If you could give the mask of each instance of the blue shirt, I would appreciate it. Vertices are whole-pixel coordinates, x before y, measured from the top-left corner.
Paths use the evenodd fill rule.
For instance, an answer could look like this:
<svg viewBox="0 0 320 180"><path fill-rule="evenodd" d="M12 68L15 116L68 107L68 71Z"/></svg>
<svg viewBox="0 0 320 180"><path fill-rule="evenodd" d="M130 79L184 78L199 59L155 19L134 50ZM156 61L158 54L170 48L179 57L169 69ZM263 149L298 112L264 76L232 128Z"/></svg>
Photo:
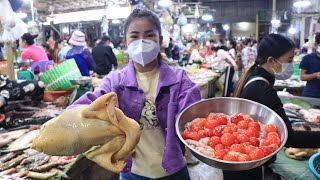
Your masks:
<svg viewBox="0 0 320 180"><path fill-rule="evenodd" d="M318 57L314 52L303 57L302 61L300 64L299 68L305 70L307 70L306 74L311 74L313 73L320 72L320 57ZM303 96L309 97L320 98L320 79L315 78L307 82L306 87L305 87L303 92Z"/></svg>
<svg viewBox="0 0 320 180"><path fill-rule="evenodd" d="M67 53L72 47L68 45L68 46L63 47L59 52L58 55L59 59L63 60L63 62L66 58Z"/></svg>
<svg viewBox="0 0 320 180"><path fill-rule="evenodd" d="M83 77L84 76L90 76L90 72L88 71L92 70L95 71L96 65L94 61L90 51L86 48L82 46L74 46L67 52L66 59L70 59L74 58L79 69Z"/></svg>

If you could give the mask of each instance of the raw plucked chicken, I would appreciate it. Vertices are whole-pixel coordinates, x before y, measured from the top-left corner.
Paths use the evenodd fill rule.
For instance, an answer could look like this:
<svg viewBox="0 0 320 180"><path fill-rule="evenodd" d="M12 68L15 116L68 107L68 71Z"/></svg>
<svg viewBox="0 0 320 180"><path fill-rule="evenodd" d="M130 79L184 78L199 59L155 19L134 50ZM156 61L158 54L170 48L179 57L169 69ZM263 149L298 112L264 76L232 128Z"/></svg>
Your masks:
<svg viewBox="0 0 320 180"><path fill-rule="evenodd" d="M89 159L95 162L104 168L114 172L121 172L126 165L125 161L130 154L132 153L140 138L140 127L138 123L132 119L128 118L118 107L118 101L116 93L108 93L97 99L89 105L81 105L66 111L59 116L49 121L42 126L39 136L33 141L32 148L50 155L59 156L65 156L76 155L87 151L94 146L101 146L93 151L90 152L85 156Z"/></svg>

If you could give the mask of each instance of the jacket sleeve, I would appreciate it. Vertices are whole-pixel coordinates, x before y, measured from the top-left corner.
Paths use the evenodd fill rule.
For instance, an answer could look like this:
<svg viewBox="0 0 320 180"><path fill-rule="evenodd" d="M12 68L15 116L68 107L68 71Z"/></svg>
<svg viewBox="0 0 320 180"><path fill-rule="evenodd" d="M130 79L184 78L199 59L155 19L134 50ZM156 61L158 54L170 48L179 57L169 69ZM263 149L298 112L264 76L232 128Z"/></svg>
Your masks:
<svg viewBox="0 0 320 180"><path fill-rule="evenodd" d="M108 53L110 58L111 64L112 64L117 67L118 66L117 59L114 53L115 52L113 52L111 47L108 47L107 50L107 55Z"/></svg>
<svg viewBox="0 0 320 180"><path fill-rule="evenodd" d="M84 48L83 55L87 62L89 69L95 71L96 67L96 64L93 58L91 53L90 53L89 49L86 48L85 50Z"/></svg>
<svg viewBox="0 0 320 180"><path fill-rule="evenodd" d="M285 113L284 108L283 110L283 105L280 99L277 95L276 91L270 88L265 90L265 92L261 99L262 104L264 104L274 110L284 121L287 127L288 131L288 139L285 145L286 147L305 148L319 148L320 146L320 133L316 132L312 132L298 131L293 130L291 123Z"/></svg>
<svg viewBox="0 0 320 180"><path fill-rule="evenodd" d="M117 84L120 82L120 75L119 71L117 72L113 72L109 73L106 77L104 77L99 87L95 88L96 89L92 92L89 92L85 94L78 99L71 105L66 108L69 109L70 109L75 107L79 105L86 104L90 104L95 100L101 96L107 93L112 92L117 92L116 89Z"/></svg>
<svg viewBox="0 0 320 180"><path fill-rule="evenodd" d="M186 108L190 105L201 100L201 96L199 87L193 82L190 80L185 71L183 71L182 80L181 80L182 82L180 88L180 93L178 97L178 109L177 118L180 113Z"/></svg>

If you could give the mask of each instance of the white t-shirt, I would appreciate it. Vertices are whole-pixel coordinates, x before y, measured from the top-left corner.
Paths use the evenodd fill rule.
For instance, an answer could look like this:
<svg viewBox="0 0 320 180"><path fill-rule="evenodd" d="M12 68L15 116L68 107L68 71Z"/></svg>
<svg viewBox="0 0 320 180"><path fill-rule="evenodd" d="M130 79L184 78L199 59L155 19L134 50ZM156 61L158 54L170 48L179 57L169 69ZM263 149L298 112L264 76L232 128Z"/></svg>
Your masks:
<svg viewBox="0 0 320 180"><path fill-rule="evenodd" d="M132 157L133 162L131 171L132 173L150 178L158 178L163 177L169 175L162 166L162 158L164 150L165 144L165 139L157 117L155 104L156 92L158 84L159 76L159 65L154 70L144 73L136 72L136 76L139 87L144 91L145 97L145 104L142 112L140 121L141 133L140 141L139 142L135 149L135 152Z"/></svg>

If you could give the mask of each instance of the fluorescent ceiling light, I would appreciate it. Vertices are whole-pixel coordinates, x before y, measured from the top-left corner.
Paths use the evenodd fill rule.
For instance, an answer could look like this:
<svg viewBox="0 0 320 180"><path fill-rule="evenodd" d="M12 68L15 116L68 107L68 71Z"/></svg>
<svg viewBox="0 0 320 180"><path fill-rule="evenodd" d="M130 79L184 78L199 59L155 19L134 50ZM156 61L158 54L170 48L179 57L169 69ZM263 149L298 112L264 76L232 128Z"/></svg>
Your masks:
<svg viewBox="0 0 320 180"><path fill-rule="evenodd" d="M224 24L226 25L223 25L223 29L226 31L230 29L230 26L228 24Z"/></svg>
<svg viewBox="0 0 320 180"><path fill-rule="evenodd" d="M238 23L240 28L244 28L245 29L249 27L249 23L247 22L240 22Z"/></svg>
<svg viewBox="0 0 320 180"><path fill-rule="evenodd" d="M272 19L271 22L273 24L280 24L280 20L276 19Z"/></svg>
<svg viewBox="0 0 320 180"><path fill-rule="evenodd" d="M297 1L292 5L297 8L302 8L307 7L311 5L311 2L308 0L299 0Z"/></svg>
<svg viewBox="0 0 320 180"><path fill-rule="evenodd" d="M213 28L211 29L213 33L214 32L216 31L216 28Z"/></svg>
<svg viewBox="0 0 320 180"><path fill-rule="evenodd" d="M288 33L292 35L296 33L296 29L294 27L290 27L288 31Z"/></svg>
<svg viewBox="0 0 320 180"><path fill-rule="evenodd" d="M15 14L21 19L23 19L27 17L27 14L25 13L20 12Z"/></svg>
<svg viewBox="0 0 320 180"><path fill-rule="evenodd" d="M208 21L213 19L213 16L209 14L205 14L202 16L202 20L207 21Z"/></svg>
<svg viewBox="0 0 320 180"><path fill-rule="evenodd" d="M115 19L111 21L113 22L111 23L115 24L119 24L121 21L117 19Z"/></svg>
<svg viewBox="0 0 320 180"><path fill-rule="evenodd" d="M163 7L167 7L172 5L172 1L170 0L159 0L158 3L158 5Z"/></svg>

